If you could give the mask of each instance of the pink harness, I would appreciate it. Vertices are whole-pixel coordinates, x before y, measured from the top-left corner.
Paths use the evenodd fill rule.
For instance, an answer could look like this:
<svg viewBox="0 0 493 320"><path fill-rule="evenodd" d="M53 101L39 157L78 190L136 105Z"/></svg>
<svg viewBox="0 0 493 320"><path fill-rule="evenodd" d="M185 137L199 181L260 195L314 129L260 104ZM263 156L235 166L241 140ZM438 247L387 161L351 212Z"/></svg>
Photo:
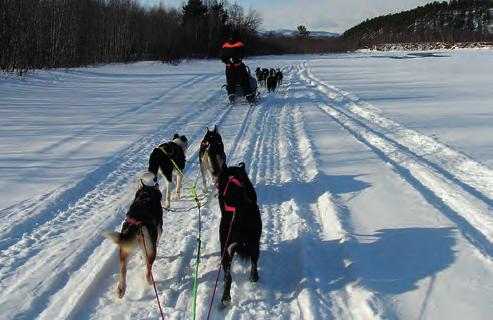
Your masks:
<svg viewBox="0 0 493 320"><path fill-rule="evenodd" d="M234 183L236 186L241 187L242 187L240 181L233 176L230 176L223 193L224 198L225 197L227 193L230 183ZM234 212L236 211L236 207L230 206L224 201L224 207L226 212Z"/></svg>

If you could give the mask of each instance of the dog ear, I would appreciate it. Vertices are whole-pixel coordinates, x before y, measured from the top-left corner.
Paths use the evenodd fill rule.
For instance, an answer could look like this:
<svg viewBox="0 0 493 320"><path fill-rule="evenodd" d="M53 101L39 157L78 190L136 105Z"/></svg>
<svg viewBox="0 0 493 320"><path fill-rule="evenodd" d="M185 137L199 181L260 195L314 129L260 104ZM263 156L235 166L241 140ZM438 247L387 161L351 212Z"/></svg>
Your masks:
<svg viewBox="0 0 493 320"><path fill-rule="evenodd" d="M186 142L188 141L188 140L185 135L183 135L179 138L182 140Z"/></svg>
<svg viewBox="0 0 493 320"><path fill-rule="evenodd" d="M211 131L209 129L207 126L205 129L205 134L206 134Z"/></svg>
<svg viewBox="0 0 493 320"><path fill-rule="evenodd" d="M216 124L214 127L214 128L213 132L218 133L219 133L219 130Z"/></svg>
<svg viewBox="0 0 493 320"><path fill-rule="evenodd" d="M176 132L173 137L173 140L179 138L180 137Z"/></svg>
<svg viewBox="0 0 493 320"><path fill-rule="evenodd" d="M238 167L242 168L245 172L246 171L245 168L245 164L246 163L242 162L238 164Z"/></svg>

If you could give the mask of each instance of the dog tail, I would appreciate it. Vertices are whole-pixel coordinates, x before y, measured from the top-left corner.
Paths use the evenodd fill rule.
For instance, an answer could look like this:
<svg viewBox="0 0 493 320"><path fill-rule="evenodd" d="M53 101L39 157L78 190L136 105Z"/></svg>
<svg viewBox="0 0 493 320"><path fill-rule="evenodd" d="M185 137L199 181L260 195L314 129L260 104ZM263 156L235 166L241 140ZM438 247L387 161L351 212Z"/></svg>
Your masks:
<svg viewBox="0 0 493 320"><path fill-rule="evenodd" d="M102 233L103 236L111 240L117 244L119 244L120 240L121 233L114 231L106 231Z"/></svg>
<svg viewBox="0 0 493 320"><path fill-rule="evenodd" d="M132 242L132 239L127 236L126 235L119 232L113 231L106 231L101 234L108 239L113 241L114 242L120 247L124 246Z"/></svg>

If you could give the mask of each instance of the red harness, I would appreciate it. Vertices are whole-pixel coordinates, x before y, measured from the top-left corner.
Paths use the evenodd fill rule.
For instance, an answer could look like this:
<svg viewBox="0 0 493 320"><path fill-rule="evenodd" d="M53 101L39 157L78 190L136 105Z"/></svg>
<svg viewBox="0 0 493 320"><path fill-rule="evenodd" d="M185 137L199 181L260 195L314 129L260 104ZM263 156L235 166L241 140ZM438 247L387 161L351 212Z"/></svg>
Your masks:
<svg viewBox="0 0 493 320"><path fill-rule="evenodd" d="M232 66L237 67L241 66L241 63L236 63L238 64L226 64L226 68L227 66L228 68Z"/></svg>
<svg viewBox="0 0 493 320"><path fill-rule="evenodd" d="M204 149L208 148L209 146L209 142L206 140L202 140L201 143L201 148Z"/></svg>
<svg viewBox="0 0 493 320"><path fill-rule="evenodd" d="M223 197L226 197L227 193L230 183L232 183L239 187L242 187L242 185L239 180L234 177L235 176L230 176L223 193ZM224 201L224 207L226 212L234 212L236 211L236 207L230 206Z"/></svg>
<svg viewBox="0 0 493 320"><path fill-rule="evenodd" d="M129 216L126 217L124 222L129 223L129 224L138 226L143 222L136 220L136 219Z"/></svg>

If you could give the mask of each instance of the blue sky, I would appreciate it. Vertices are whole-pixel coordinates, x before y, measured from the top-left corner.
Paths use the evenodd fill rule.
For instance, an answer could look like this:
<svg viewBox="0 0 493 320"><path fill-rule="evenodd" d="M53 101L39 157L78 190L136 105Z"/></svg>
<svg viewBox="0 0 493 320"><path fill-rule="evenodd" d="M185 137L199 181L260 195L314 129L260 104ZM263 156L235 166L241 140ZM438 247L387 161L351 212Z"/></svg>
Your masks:
<svg viewBox="0 0 493 320"><path fill-rule="evenodd" d="M260 13L263 19L262 29L267 30L271 30L284 28L289 29L296 29L297 25L303 24L310 30L320 30L334 32L341 32L353 26L366 19L384 14L393 13L414 8L414 7L428 3L433 1L427 0L243 0L241 1L235 1L247 9L251 7ZM181 0L140 0L142 4L149 5L162 3L167 6L179 6L187 1Z"/></svg>

